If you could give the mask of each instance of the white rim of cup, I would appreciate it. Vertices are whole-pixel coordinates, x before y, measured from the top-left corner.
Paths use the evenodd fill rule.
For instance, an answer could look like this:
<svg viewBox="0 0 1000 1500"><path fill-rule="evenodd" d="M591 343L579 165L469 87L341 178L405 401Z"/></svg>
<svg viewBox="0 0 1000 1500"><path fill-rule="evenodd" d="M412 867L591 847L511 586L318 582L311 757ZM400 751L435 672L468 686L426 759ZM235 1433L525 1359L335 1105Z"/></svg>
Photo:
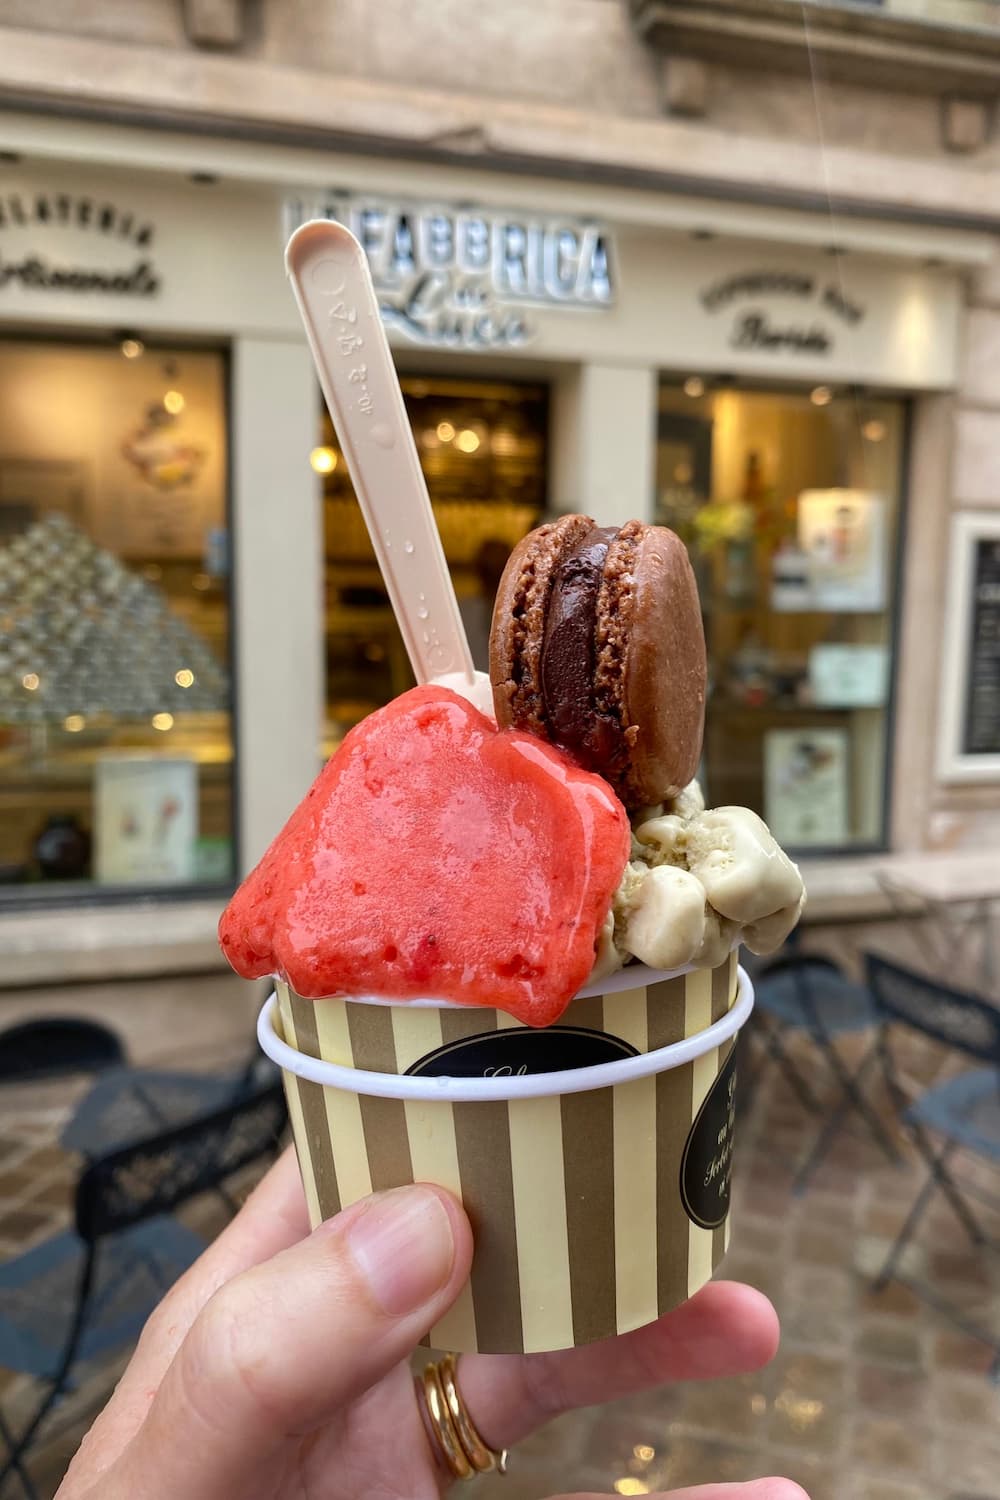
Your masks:
<svg viewBox="0 0 1000 1500"><path fill-rule="evenodd" d="M309 1057L281 1040L274 1025L279 1003L273 993L261 1009L256 1028L261 1050L285 1071L323 1086L353 1093L393 1099L456 1102L496 1101L590 1091L624 1083L682 1066L727 1041L743 1027L754 1006L753 986L743 967L739 967L737 996L729 1012L704 1030L653 1051L584 1068L500 1078L431 1077L365 1071Z"/></svg>

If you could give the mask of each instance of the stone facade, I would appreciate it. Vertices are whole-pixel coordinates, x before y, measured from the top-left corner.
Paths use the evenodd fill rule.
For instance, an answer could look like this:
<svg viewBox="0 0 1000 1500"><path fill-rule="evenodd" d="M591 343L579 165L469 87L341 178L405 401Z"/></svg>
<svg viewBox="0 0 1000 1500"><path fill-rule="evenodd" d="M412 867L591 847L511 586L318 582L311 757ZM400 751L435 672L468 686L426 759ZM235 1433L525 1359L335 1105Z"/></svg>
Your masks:
<svg viewBox="0 0 1000 1500"><path fill-rule="evenodd" d="M700 85L669 86L670 59L641 40L626 0L507 0L503 6L472 11L463 0L381 0L299 0L292 25L282 0L110 0L50 0L42 7L25 0L0 0L0 100L9 105L57 103L90 113L204 123L296 138L349 137L486 160L562 163L613 175L716 180L735 191L881 203L912 214L983 216L985 178L1000 162L981 59L967 103L983 110L981 130L964 115L945 128L954 63L937 89L925 66L904 90L849 82L852 72L802 48L794 67L740 66L741 35L702 63ZM904 39L898 43L899 68L909 53ZM970 45L962 66L971 68L976 50ZM678 49L698 48L680 35Z"/></svg>
<svg viewBox="0 0 1000 1500"><path fill-rule="evenodd" d="M995 262L967 279L962 369L957 393L920 396L913 439L894 766L893 847L903 849L989 845L1000 835L997 785L947 786L937 780L933 725L941 684L941 634L951 517L959 509L1000 509L1000 220L993 189L1000 161L995 105L1000 89L1000 39L965 43L957 34L942 51L939 76L932 58L913 65L899 23L886 44L898 86L886 90L865 47L865 17L856 14L833 55L791 40L780 60L743 50L738 24L729 45L675 28L665 43L639 34L643 0L518 0L478 9L457 0L253 0L0 0L0 108L157 126L149 152L164 169L171 138L193 143L211 165L213 139L229 136L325 151L442 165L475 174L515 172L528 179L584 182L599 206L602 187L754 203L776 213L807 208L831 247L857 222L966 228L997 236ZM579 499L584 469L596 509L611 505L616 481L596 428L592 441L557 459L554 486ZM617 366L596 362L562 377L579 416L626 396ZM755 12L790 12L788 0L685 0L684 12L725 13L752 27ZM652 370L632 370L634 426L642 428ZM636 490L646 490L649 434L638 433L631 451Z"/></svg>

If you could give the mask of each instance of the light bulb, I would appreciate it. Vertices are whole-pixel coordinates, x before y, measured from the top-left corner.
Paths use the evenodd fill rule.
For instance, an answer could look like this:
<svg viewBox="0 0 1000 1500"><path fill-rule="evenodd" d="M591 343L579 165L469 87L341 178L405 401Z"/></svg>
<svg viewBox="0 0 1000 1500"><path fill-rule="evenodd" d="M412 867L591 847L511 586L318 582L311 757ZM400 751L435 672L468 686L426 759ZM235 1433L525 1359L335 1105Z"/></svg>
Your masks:
<svg viewBox="0 0 1000 1500"><path fill-rule="evenodd" d="M168 731L173 727L174 721L173 715L168 712L160 712L152 716L151 722L153 727L159 731L164 732Z"/></svg>
<svg viewBox="0 0 1000 1500"><path fill-rule="evenodd" d="M700 397L704 394L705 388L704 380L699 376L692 376L685 380L683 386L684 394L691 398L696 398Z"/></svg>
<svg viewBox="0 0 1000 1500"><path fill-rule="evenodd" d="M163 401L163 405L166 411L172 415L178 415L185 407L185 398L178 390L169 390L164 394Z"/></svg>
<svg viewBox="0 0 1000 1500"><path fill-rule="evenodd" d="M310 454L310 464L314 471L319 474L331 473L337 468L338 458L336 453L330 446L320 446L313 449Z"/></svg>

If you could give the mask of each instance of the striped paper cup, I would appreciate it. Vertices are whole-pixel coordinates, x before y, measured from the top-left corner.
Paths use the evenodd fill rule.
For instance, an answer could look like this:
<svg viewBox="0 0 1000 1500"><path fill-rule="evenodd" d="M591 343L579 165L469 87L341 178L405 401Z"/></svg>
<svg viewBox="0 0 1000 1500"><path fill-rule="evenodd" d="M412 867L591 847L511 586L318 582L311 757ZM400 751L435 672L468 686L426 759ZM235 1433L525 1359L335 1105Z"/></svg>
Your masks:
<svg viewBox="0 0 1000 1500"><path fill-rule="evenodd" d="M709 1279L729 1244L729 1188L735 1114L736 1038L753 1005L752 988L734 955L717 969L664 975L637 964L579 993L554 1027L526 1028L501 1011L417 1001L404 1004L337 998L307 1001L280 985L261 1012L257 1033L265 1052L282 1067L311 1222L315 1225L368 1193L416 1181L433 1181L461 1197L474 1229L476 1249L470 1281L451 1311L428 1334L425 1344L458 1352L532 1352L583 1344L641 1326L689 1297Z"/></svg>

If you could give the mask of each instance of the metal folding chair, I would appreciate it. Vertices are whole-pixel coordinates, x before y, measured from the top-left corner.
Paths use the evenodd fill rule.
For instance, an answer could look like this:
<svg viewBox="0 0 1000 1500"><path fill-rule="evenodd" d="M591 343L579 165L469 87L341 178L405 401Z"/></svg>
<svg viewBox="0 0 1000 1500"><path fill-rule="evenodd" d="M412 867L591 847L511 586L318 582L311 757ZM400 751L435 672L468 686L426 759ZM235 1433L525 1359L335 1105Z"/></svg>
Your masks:
<svg viewBox="0 0 1000 1500"><path fill-rule="evenodd" d="M1000 1011L979 997L956 989L874 954L865 955L865 966L871 992L884 1024L879 1031L879 1048L885 1077L901 1119L928 1168L928 1175L873 1284L878 1290L894 1279L904 1282L967 1333L996 1348L991 1378L1000 1377L1000 1334L974 1324L930 1286L901 1270L903 1256L936 1192L942 1193L974 1246L996 1253L1000 1246L986 1235L968 1201L971 1197L1000 1210L1000 1198L971 1182L958 1183L950 1165L956 1153L963 1151L1000 1167ZM906 1088L888 1037L891 1024L910 1027L943 1047L983 1064L919 1091Z"/></svg>
<svg viewBox="0 0 1000 1500"><path fill-rule="evenodd" d="M281 1083L271 1082L220 1108L96 1158L81 1174L75 1197L75 1228L54 1236L0 1268L0 1365L36 1377L42 1391L34 1412L15 1435L9 1419L0 1414L0 1432L9 1454L0 1471L0 1494L8 1477L17 1474L27 1500L38 1500L24 1460L40 1426L70 1385L79 1366L124 1347L135 1339L162 1294L201 1253L205 1242L173 1217L174 1210L193 1197L215 1189L239 1169L275 1152L287 1117Z"/></svg>
<svg viewBox="0 0 1000 1500"><path fill-rule="evenodd" d="M855 1113L891 1162L898 1163L900 1154L863 1090L863 1083L879 1053L874 1040L858 1066L852 1071L837 1048L843 1038L875 1032L878 1018L869 990L848 978L832 959L799 951L782 956L760 967L754 979L759 1032L767 1054L782 1073L805 1109L822 1121L815 1140L793 1178L793 1192L801 1195L850 1113ZM820 1099L786 1045L787 1035L806 1035L838 1087L839 1099L834 1109ZM755 1089L760 1077L760 1068L750 1086Z"/></svg>

